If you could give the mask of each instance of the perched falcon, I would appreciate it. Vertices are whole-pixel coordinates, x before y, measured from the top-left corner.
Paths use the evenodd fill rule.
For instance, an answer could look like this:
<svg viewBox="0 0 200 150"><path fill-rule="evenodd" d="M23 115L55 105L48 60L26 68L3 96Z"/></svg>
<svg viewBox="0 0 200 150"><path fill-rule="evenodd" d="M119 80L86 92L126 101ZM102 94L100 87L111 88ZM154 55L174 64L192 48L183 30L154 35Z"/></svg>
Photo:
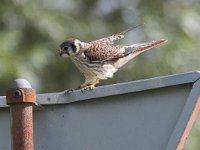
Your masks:
<svg viewBox="0 0 200 150"><path fill-rule="evenodd" d="M167 40L163 39L145 43L140 43L127 46L115 45L113 45L113 41L121 39L124 38L125 34L133 28L131 28L127 30L117 34L110 36L97 40L89 42L83 42L77 39L72 38L67 40L60 44L59 49L60 56L69 56L74 63L80 71L84 74L85 78L85 82L78 87L83 91L89 89L93 89L98 82L99 84L99 80L110 78L112 78L114 73L121 67L125 64L130 60L141 53L167 41Z"/></svg>

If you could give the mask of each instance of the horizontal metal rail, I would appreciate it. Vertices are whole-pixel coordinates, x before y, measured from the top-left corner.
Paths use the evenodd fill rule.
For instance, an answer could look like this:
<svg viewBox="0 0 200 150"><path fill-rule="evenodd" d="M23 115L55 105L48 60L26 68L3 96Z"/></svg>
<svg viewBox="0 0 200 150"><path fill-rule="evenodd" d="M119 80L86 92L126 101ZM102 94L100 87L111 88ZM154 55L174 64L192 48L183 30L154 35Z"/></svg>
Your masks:
<svg viewBox="0 0 200 150"><path fill-rule="evenodd" d="M169 87L169 86L185 84L189 83L193 83L200 78L200 72L198 71L194 71L192 72L184 73L165 76L152 78L141 80L134 81L109 85L101 86L97 87L90 91L83 93L79 90L77 90L68 94L67 95L64 91L55 93L51 93L37 94L37 103L42 105L59 104L65 104L83 100L96 98L122 94L136 92L140 91L153 89L165 87ZM0 108L3 107L8 107L6 104L6 97L4 96L0 96Z"/></svg>

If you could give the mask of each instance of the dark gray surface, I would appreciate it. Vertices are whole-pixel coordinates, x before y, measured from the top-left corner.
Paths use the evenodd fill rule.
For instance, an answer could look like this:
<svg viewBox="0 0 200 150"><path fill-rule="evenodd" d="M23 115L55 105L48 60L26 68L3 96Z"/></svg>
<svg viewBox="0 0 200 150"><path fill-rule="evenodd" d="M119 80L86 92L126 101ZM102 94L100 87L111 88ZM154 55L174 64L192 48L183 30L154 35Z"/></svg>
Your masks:
<svg viewBox="0 0 200 150"><path fill-rule="evenodd" d="M128 150L132 149L143 150L162 150L166 148L167 144L186 101L192 86L186 85L184 85L171 88L163 88L158 90L141 92L96 99L93 100L83 101L71 104L54 106L45 106L43 111L38 111L34 113L35 121L35 137L41 137L35 139L35 144L36 150L42 149L47 150L56 150L54 149L65 150L67 149L72 150Z"/></svg>
<svg viewBox="0 0 200 150"><path fill-rule="evenodd" d="M143 150L164 150L162 149L175 150L179 140L186 126L188 120L195 105L200 92L199 72L192 72L190 73L182 74L171 76L160 77L149 79L111 85L96 88L93 92L88 92L84 95L78 91L77 91L71 95L66 95L62 92L58 93L42 94L38 94L38 102L50 105L43 105L43 109L39 111L34 111L34 124L35 146L35 150L123 150L128 150L132 149ZM10 150L10 135L9 108L0 108L0 150ZM5 102L1 102L2 106L0 107L6 107ZM0 100L5 100L5 97L1 97Z"/></svg>
<svg viewBox="0 0 200 150"><path fill-rule="evenodd" d="M9 109L5 108L0 108L0 150L11 150L11 139L10 132L11 134L10 129L10 122Z"/></svg>

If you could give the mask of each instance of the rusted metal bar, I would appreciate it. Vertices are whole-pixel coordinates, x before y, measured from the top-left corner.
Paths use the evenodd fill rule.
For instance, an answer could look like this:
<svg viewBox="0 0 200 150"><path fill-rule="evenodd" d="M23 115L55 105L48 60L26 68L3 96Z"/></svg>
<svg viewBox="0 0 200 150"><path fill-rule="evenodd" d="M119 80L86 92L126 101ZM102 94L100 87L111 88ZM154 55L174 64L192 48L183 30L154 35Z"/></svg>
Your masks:
<svg viewBox="0 0 200 150"><path fill-rule="evenodd" d="M6 101L7 105L10 105L11 119L11 126L12 146L12 150L34 150L33 135L33 113L32 115L33 110L33 106L35 103L36 97L36 93L29 83L29 82L23 79L16 79L11 85L9 89L6 94Z"/></svg>
<svg viewBox="0 0 200 150"><path fill-rule="evenodd" d="M180 140L177 146L176 150L183 150L184 146L188 136L189 136L189 134L196 119L198 115L200 108L200 97L198 97L198 99L194 107L189 119L185 128L180 138Z"/></svg>

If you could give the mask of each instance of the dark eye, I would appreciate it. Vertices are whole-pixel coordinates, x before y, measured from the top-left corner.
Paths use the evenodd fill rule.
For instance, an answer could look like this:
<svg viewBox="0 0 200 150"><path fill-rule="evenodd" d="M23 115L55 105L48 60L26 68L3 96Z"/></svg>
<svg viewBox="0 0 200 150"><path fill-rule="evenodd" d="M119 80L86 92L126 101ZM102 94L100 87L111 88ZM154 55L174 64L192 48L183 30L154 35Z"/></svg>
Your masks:
<svg viewBox="0 0 200 150"><path fill-rule="evenodd" d="M68 49L68 47L64 47L64 50L67 51Z"/></svg>

